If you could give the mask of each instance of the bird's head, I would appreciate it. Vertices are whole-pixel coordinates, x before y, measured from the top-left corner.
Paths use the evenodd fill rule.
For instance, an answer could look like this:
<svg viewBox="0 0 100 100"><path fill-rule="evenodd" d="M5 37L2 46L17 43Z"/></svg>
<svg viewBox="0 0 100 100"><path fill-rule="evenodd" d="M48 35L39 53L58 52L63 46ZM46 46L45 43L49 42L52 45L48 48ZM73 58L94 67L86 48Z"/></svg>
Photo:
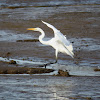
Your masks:
<svg viewBox="0 0 100 100"><path fill-rule="evenodd" d="M27 30L39 31L42 29L40 28L36 27L38 28L27 28Z"/></svg>

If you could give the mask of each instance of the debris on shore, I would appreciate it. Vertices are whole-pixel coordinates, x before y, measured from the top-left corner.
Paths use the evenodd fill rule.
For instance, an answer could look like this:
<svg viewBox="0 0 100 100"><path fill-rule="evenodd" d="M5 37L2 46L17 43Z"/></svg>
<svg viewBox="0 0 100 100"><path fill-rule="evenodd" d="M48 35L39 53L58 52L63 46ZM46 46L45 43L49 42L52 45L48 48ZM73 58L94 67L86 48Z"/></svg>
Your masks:
<svg viewBox="0 0 100 100"><path fill-rule="evenodd" d="M25 40L18 40L15 42L39 42L39 40L37 39L29 39Z"/></svg>
<svg viewBox="0 0 100 100"><path fill-rule="evenodd" d="M0 74L36 74L49 73L55 71L52 69L38 68L33 68L23 67L0 67Z"/></svg>
<svg viewBox="0 0 100 100"><path fill-rule="evenodd" d="M97 67L96 69L93 70L95 71L100 71L99 67L98 69Z"/></svg>
<svg viewBox="0 0 100 100"><path fill-rule="evenodd" d="M68 71L58 70L58 72L57 76L61 76L70 77L69 72Z"/></svg>
<svg viewBox="0 0 100 100"><path fill-rule="evenodd" d="M12 60L8 62L10 63L8 64L17 64L16 61Z"/></svg>

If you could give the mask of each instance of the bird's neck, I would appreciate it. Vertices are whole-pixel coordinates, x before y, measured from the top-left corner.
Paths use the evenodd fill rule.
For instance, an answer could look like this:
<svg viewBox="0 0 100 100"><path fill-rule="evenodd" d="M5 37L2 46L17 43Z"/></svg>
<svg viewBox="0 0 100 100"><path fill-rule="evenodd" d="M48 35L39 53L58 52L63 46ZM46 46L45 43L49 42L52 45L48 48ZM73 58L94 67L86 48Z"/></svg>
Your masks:
<svg viewBox="0 0 100 100"><path fill-rule="evenodd" d="M39 36L39 40L42 44L49 45L48 42L49 41L44 41L43 38L45 37L45 33L44 32L41 28L40 31L41 35Z"/></svg>

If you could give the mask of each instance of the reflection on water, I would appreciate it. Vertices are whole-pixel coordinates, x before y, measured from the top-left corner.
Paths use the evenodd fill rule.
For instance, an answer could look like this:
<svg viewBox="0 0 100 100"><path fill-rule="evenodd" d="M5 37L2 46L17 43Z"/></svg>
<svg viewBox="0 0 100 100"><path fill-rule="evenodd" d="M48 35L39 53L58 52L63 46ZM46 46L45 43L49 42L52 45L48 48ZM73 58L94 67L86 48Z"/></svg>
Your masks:
<svg viewBox="0 0 100 100"><path fill-rule="evenodd" d="M25 76L20 75L14 76L11 75L7 76L0 76L0 95L1 93L0 98L1 100L4 99L11 100L16 98L16 100L18 99L18 100L22 99L27 100L27 99L34 100L72 100L73 97L74 99L75 100L89 100L86 98L89 98L95 100L99 100L100 96L100 90L99 92L100 86L99 88L100 82L100 78L98 77L71 77L65 78L67 77L44 76L33 76L35 75Z"/></svg>

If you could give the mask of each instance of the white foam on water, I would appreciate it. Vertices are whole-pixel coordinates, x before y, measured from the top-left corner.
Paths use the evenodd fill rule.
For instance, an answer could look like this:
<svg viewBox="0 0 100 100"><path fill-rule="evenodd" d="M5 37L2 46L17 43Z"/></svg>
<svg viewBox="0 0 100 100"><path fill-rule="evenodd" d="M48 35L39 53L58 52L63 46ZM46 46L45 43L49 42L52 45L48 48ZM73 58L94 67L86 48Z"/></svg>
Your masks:
<svg viewBox="0 0 100 100"><path fill-rule="evenodd" d="M41 65L45 63L41 62L38 62L25 60L14 59L10 58L9 59L1 57L0 56L0 61L9 62L12 60L16 61L17 64L22 65L26 65L24 64L31 65L35 64L36 66L36 64Z"/></svg>
<svg viewBox="0 0 100 100"><path fill-rule="evenodd" d="M17 34L15 33L2 30L0 30L0 41L6 41L15 42L17 40L32 39L34 38L30 35L26 34Z"/></svg>
<svg viewBox="0 0 100 100"><path fill-rule="evenodd" d="M99 67L83 66L79 66L71 65L63 65L57 64L54 64L47 66L47 68L51 68L50 67L54 69L55 70L59 70L60 69L66 71L67 70L68 71L70 75L81 76L100 76L100 71L94 71L95 67L96 68L98 69Z"/></svg>

